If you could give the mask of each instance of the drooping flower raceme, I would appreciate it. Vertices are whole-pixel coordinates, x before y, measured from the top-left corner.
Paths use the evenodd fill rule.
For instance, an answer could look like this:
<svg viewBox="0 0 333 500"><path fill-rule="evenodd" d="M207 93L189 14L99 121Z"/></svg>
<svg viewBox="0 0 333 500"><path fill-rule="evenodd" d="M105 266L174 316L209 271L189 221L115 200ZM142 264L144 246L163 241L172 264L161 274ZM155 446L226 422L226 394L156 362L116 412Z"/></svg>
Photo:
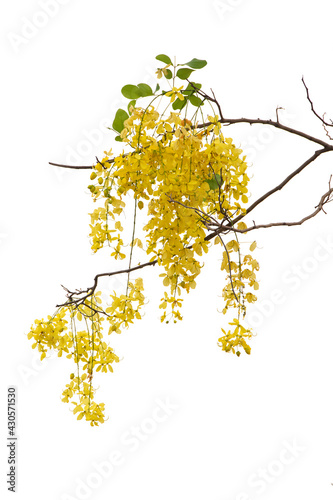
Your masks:
<svg viewBox="0 0 333 500"><path fill-rule="evenodd" d="M117 260L128 259L128 269L131 269L135 247L145 252L151 263L156 261L161 268L159 275L166 289L160 302L161 322L181 320L182 294L196 288L196 281L212 242L206 239L210 233L220 228L215 234L214 244L221 246L221 259L220 270L224 272L226 283L222 288L223 314L234 308L236 314L217 341L222 350L240 355L240 348L250 355L249 340L253 335L251 330L241 324L246 312L246 304L256 300L258 262L251 255L256 245L252 242L246 255L241 250L240 231L246 232L247 226L242 219L246 214L248 184L247 165L241 149L237 148L231 138L225 137L217 113L203 115L206 104L212 104L198 83L189 82L188 87L174 85L175 76L186 80L194 67L199 68L206 62L194 59L175 73L176 67L167 56L158 56L167 66L158 70L158 77L172 78L170 67L174 68L173 85L169 91L159 91L159 84L155 92L146 84L124 86L122 93L132 99L129 105L129 113L119 109L113 125L119 134L117 140L124 144L123 152L115 156L109 151L92 167L90 191L97 206L90 215L90 239L93 252L109 246L111 257ZM103 339L103 323L108 325L108 333L121 333L121 329L140 319L145 300L142 277L132 280L128 271L127 284L122 294L111 293L110 304L103 305L100 296L95 289L70 294L68 301L59 308L54 316L42 321L36 321L29 334L44 359L48 349L56 349L60 357L64 353L76 363L76 373L72 373L63 395L63 401L68 402L76 395L72 410L80 420L84 418L94 426L104 422L104 403L96 404L94 400L95 390L91 384L95 373L113 371L112 364L120 360ZM124 241L122 224L120 218L128 206L128 199L134 204L133 224L130 241ZM138 211L145 213L144 242L136 234ZM141 108L136 102L139 97L149 101ZM232 223L237 216L239 223ZM200 116L203 123L197 123Z"/></svg>

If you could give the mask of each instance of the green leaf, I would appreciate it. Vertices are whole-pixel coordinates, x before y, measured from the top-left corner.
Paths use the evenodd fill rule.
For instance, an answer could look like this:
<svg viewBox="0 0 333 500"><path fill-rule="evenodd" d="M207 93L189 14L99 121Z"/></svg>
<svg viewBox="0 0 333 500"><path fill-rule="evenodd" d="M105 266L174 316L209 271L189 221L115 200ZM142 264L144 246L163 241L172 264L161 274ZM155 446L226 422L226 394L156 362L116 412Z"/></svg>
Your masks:
<svg viewBox="0 0 333 500"><path fill-rule="evenodd" d="M183 69L179 69L176 74L177 77L183 80L187 79L194 70L187 68L181 68Z"/></svg>
<svg viewBox="0 0 333 500"><path fill-rule="evenodd" d="M129 118L129 117L128 113L124 110L122 109L118 109L115 116L112 126L114 130L116 130L120 134L124 127L124 121Z"/></svg>
<svg viewBox="0 0 333 500"><path fill-rule="evenodd" d="M200 83L190 82L188 85L187 89L193 89L194 91L199 90L201 89L202 85Z"/></svg>
<svg viewBox="0 0 333 500"><path fill-rule="evenodd" d="M175 110L181 110L186 104L187 100L185 97L184 100L180 100L178 97L172 104L172 108Z"/></svg>
<svg viewBox="0 0 333 500"><path fill-rule="evenodd" d="M223 184L223 180L219 174L214 174L216 175L209 179L205 179L205 182L207 182L211 190L215 190L219 188Z"/></svg>
<svg viewBox="0 0 333 500"><path fill-rule="evenodd" d="M137 86L128 84L130 85L125 85L121 90L121 94L122 92L123 96L129 99L136 99L143 96L141 91Z"/></svg>
<svg viewBox="0 0 333 500"><path fill-rule="evenodd" d="M202 60L194 58L189 62L185 64L190 67L196 69L200 69L207 65L207 61L206 60Z"/></svg>
<svg viewBox="0 0 333 500"><path fill-rule="evenodd" d="M185 95L191 95L195 92L201 88L201 84L192 82L190 82L184 91L181 92Z"/></svg>
<svg viewBox="0 0 333 500"><path fill-rule="evenodd" d="M156 86L155 93L159 90L160 90L160 86L158 83Z"/></svg>
<svg viewBox="0 0 333 500"><path fill-rule="evenodd" d="M143 97L148 96L154 95L153 94L153 92L150 86L144 83L139 83L137 86L141 92Z"/></svg>
<svg viewBox="0 0 333 500"><path fill-rule="evenodd" d="M136 100L131 100L128 105L127 107L128 109L129 114L130 112L130 108L131 106L135 107L136 103Z"/></svg>
<svg viewBox="0 0 333 500"><path fill-rule="evenodd" d="M122 138L120 136L116 136L115 139L115 141L119 142L123 142Z"/></svg>
<svg viewBox="0 0 333 500"><path fill-rule="evenodd" d="M166 64L172 64L171 60L167 55L161 54L157 56L156 55L156 59L165 63Z"/></svg>
<svg viewBox="0 0 333 500"><path fill-rule="evenodd" d="M173 75L171 71L172 70L167 69L166 72L165 77L168 79L172 79Z"/></svg>
<svg viewBox="0 0 333 500"><path fill-rule="evenodd" d="M203 101L195 95L193 94L189 96L189 100L191 104L197 107L201 106L203 103Z"/></svg>

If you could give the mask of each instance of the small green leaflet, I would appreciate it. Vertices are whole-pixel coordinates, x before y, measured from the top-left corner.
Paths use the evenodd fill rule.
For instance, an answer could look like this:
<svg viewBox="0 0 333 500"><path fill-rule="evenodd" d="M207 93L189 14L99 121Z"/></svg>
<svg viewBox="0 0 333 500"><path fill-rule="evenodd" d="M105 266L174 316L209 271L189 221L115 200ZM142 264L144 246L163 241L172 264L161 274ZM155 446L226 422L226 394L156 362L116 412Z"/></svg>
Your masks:
<svg viewBox="0 0 333 500"><path fill-rule="evenodd" d="M207 65L207 61L206 60L202 60L194 58L190 62L186 63L186 65L192 68L196 69L200 69Z"/></svg>
<svg viewBox="0 0 333 500"><path fill-rule="evenodd" d="M142 97L142 93L140 89L137 86L128 84L130 85L125 85L121 90L121 94L122 92L123 96L129 99L136 99L140 97Z"/></svg>
<svg viewBox="0 0 333 500"><path fill-rule="evenodd" d="M207 182L211 190L215 190L219 188L223 184L223 180L219 174L215 174L215 176L209 179L205 179L205 182Z"/></svg>
<svg viewBox="0 0 333 500"><path fill-rule="evenodd" d="M172 104L172 108L175 110L181 110L186 104L187 100L185 97L184 100L180 100L178 97Z"/></svg>
<svg viewBox="0 0 333 500"><path fill-rule="evenodd" d="M177 77L183 80L186 80L191 74L194 70L187 68L181 68L183 69L179 69L176 74Z"/></svg>
<svg viewBox="0 0 333 500"><path fill-rule="evenodd" d="M156 59L160 61L165 63L166 64L172 64L171 60L167 55L161 54L157 56L156 55Z"/></svg>
<svg viewBox="0 0 333 500"><path fill-rule="evenodd" d="M143 83L139 83L137 86L141 92L143 97L150 96L154 95L153 94L152 88L147 84Z"/></svg>
<svg viewBox="0 0 333 500"><path fill-rule="evenodd" d="M137 86L129 84L124 86L121 90L123 96L129 99L134 100L141 97L152 96L153 92L150 86L144 83L139 83Z"/></svg>
<svg viewBox="0 0 333 500"><path fill-rule="evenodd" d="M127 107L129 114L130 112L130 108L132 105L135 109L136 101L137 100L131 100L128 105Z"/></svg>
<svg viewBox="0 0 333 500"><path fill-rule="evenodd" d="M190 82L186 88L186 89L181 92L185 95L189 95L193 94L196 90L200 90L202 85L198 83L192 82Z"/></svg>
<svg viewBox="0 0 333 500"><path fill-rule="evenodd" d="M195 106L198 107L202 105L203 103L203 101L201 99L194 95L190 95L189 98L190 103Z"/></svg>
<svg viewBox="0 0 333 500"><path fill-rule="evenodd" d="M124 121L129 118L129 116L126 111L122 109L118 109L115 116L112 126L112 128L118 132L119 134L124 128Z"/></svg>

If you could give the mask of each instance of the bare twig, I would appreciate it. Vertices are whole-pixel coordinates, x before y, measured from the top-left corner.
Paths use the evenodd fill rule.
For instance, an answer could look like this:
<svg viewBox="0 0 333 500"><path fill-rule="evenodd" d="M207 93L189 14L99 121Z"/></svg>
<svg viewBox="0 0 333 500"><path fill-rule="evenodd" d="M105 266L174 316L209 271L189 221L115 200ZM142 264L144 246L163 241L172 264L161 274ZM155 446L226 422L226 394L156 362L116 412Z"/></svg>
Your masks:
<svg viewBox="0 0 333 500"><path fill-rule="evenodd" d="M276 120L279 124L279 120L278 111L285 108L282 107L277 107L276 110Z"/></svg>
<svg viewBox="0 0 333 500"><path fill-rule="evenodd" d="M276 192L282 189L286 184L303 170L311 163L319 157L323 153L327 152L326 148L322 148L324 149L318 150L299 167L285 178L280 184L266 193L257 200L246 210L246 214L249 213L263 201ZM240 216L232 222L237 222L243 216Z"/></svg>
<svg viewBox="0 0 333 500"><path fill-rule="evenodd" d="M75 304L79 305L84 303L86 299L92 295L95 291L97 287L99 278L106 276L109 276L127 273L149 266L154 265L159 261L156 259L145 263L128 269L97 274L94 279L94 286L90 287L85 290L78 290L75 292L70 292L63 286L71 295L68 301L62 304L57 305L56 307L60 307L67 306L71 304ZM82 293L86 294L82 297L77 297ZM75 295L77 296L74 300Z"/></svg>
<svg viewBox="0 0 333 500"><path fill-rule="evenodd" d="M258 119L241 118L235 119L230 119L224 118L223 120L219 120L221 124L230 125L241 123L247 123L251 125L256 124L260 124L272 126L276 128L280 129L292 134L297 135L306 139L312 142L314 142L324 147L328 147L331 150L333 150L333 146L329 144L322 140L293 128L283 125L278 121ZM208 121L207 123L199 124L198 123L197 128L204 128L211 124Z"/></svg>
<svg viewBox="0 0 333 500"><path fill-rule="evenodd" d="M254 225L246 229L240 230L242 229L237 229L233 226L222 226L222 232L232 230L239 233L247 233L250 231L263 228L267 228L281 226L291 226L300 225L310 219L314 217L321 211L322 211L326 214L324 209L324 205L332 201L333 201L332 195L333 191L333 188L330 188L321 198L319 202L316 206L316 210L311 213L303 218L299 221L295 222L279 222L266 224Z"/></svg>
<svg viewBox="0 0 333 500"><path fill-rule="evenodd" d="M75 169L79 170L80 169L91 169L94 167L90 166L77 166L69 165L59 164L51 162L49 162L50 165L59 167L64 168Z"/></svg>
<svg viewBox="0 0 333 500"><path fill-rule="evenodd" d="M315 111L314 106L309 94L309 90L305 82L304 77L302 77L302 81L304 86L306 90L307 98L310 104L311 108L312 111L315 115L322 123L327 136L328 136L330 140L333 140L333 139L329 134L327 128L326 130L327 125L329 127L333 127L333 122L331 119L330 122L332 123L328 123L328 122L324 120L325 113L322 117Z"/></svg>
<svg viewBox="0 0 333 500"><path fill-rule="evenodd" d="M211 91L213 95L214 99L219 111L220 119L222 120L224 119L223 116L221 109L221 107L218 101L217 101L213 90L211 88Z"/></svg>
<svg viewBox="0 0 333 500"><path fill-rule="evenodd" d="M102 164L104 163L101 163L97 156L95 157L97 162L101 165L103 169L104 169L108 168L104 165Z"/></svg>
<svg viewBox="0 0 333 500"><path fill-rule="evenodd" d="M310 135L293 128L285 126L279 122L278 115L278 110L283 108L276 108L276 114L277 120L275 121L272 120L254 119L243 118L233 119L224 118L222 115L219 104L213 92L213 98L200 89L198 89L194 86L199 94L206 99L210 101L215 103L219 110L221 118L220 118L219 122L225 125L231 125L239 123L258 124L270 125L290 133L294 134L321 145L321 146L325 147L327 146L333 150L333 146L320 139L314 137ZM205 128L210 125L210 121L206 123L198 124L195 128Z"/></svg>

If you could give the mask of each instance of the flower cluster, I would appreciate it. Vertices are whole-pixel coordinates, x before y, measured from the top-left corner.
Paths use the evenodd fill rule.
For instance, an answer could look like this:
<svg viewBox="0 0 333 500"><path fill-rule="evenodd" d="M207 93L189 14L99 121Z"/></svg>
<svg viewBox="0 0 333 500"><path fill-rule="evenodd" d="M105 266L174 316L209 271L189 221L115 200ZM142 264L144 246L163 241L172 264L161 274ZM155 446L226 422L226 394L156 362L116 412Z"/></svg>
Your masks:
<svg viewBox="0 0 333 500"><path fill-rule="evenodd" d="M239 348L243 348L246 353L250 355L251 349L247 343L246 339L250 339L253 335L250 329L245 328L240 324L238 319L234 319L233 321L228 324L235 327L233 332L229 331L227 332L222 328L223 336L217 340L219 340L219 345L226 353L231 351L239 356L240 354Z"/></svg>
<svg viewBox="0 0 333 500"><path fill-rule="evenodd" d="M223 221L231 222L233 217L247 214L244 206L248 201L247 195L249 178L246 172L247 166L242 156L242 151L234 145L231 139L224 137L217 115L208 115L209 125L203 129L181 117L181 113L172 112L164 119L152 105L145 108L131 108L131 115L125 122L121 135L122 141L130 147L130 151L113 158L110 151L94 168L90 178L98 182L89 186L95 201L99 199L104 201L103 207L98 207L91 215L91 234L93 251L102 242L114 243L112 255L115 259L127 257L121 235L122 227L117 217L123 212L126 197L130 195L135 199L135 208L146 209L148 221L143 228L146 233L146 253L164 269L160 276L170 293L165 292L160 305L163 310L161 321L173 319L174 323L182 318L180 311L182 299L177 298L183 290L188 292L196 287L196 279L200 272L203 264L200 258L208 252L210 244L205 238L212 221L217 224ZM226 272L227 285L223 288L222 295L225 301L224 314L230 306L236 308L238 313L237 321L246 314L246 303L255 302L255 294L245 290L246 285L258 289L255 272L258 268L258 262L249 255L241 256L239 238L235 232L234 239L224 244L222 237L216 237L215 242L224 246L221 270ZM180 89L175 88L164 95L172 101L174 93L179 93ZM240 221L236 228L246 230L246 224ZM142 241L133 238L132 243L142 247ZM230 351L226 347L230 344L221 342L222 350ZM235 262L231 257L232 251L238 256ZM242 335L235 326L234 335ZM249 352L250 347L246 344L245 352Z"/></svg>
<svg viewBox="0 0 333 500"><path fill-rule="evenodd" d="M192 82L185 88L174 84L175 77L186 80L193 70L204 66L206 62L195 58L177 71L168 56L161 55L156 58L167 65L157 70L157 78L172 79L171 90L154 92L147 84L127 85L121 90L124 96L132 99L128 107L129 114L123 110L117 111L113 126L119 134L116 140L124 144L123 152L115 156L109 150L92 168L89 189L97 206L90 215L90 239L93 252L109 246L111 258L128 261L128 280L123 293L111 293L111 302L104 307L95 286L84 293L80 291L69 293L67 302L45 321L36 320L28 336L41 353L41 359L45 358L48 350L55 349L60 357L63 352L76 363L76 373L72 373L61 400L68 402L76 395L78 399L72 402L77 419L85 418L93 426L104 422L104 404L95 404L92 382L95 373L113 371L112 364L120 360L103 340L103 322L108 323L108 333L119 333L141 317L141 310L145 301L142 277L130 281L133 255L136 246L151 258L145 265L156 262L163 270L159 275L166 288L159 307L162 311L161 322L181 321L182 292L188 293L196 287L196 280L204 264L203 259L211 245L206 236L217 229L214 244L221 246L221 271L225 272L226 285L222 288L225 315L230 308L236 310L236 316L228 323L233 329L223 330L218 345L226 352L232 352L239 356L241 347L248 355L251 349L247 342L254 334L240 323L246 313L246 304L254 302L257 297L251 292L259 289L256 275L259 265L250 253L242 254L240 236L248 229L244 221L248 199L248 183L247 166L242 151L223 132L219 117L211 103L216 101L200 90L202 85ZM130 202L133 207L133 225L129 242L120 219ZM147 217L143 226L145 242L141 241L136 233L139 212ZM147 105L141 107L136 104L137 97L149 98ZM203 115L206 104L214 111ZM256 242L250 245L249 252L255 250ZM199 115L203 123L198 123Z"/></svg>
<svg viewBox="0 0 333 500"><path fill-rule="evenodd" d="M128 327L129 325L133 323L133 319L141 319L140 309L144 304L145 297L142 292L143 290L143 282L142 278L137 278L134 283L130 282L128 284L128 289L126 294L122 294L118 297L116 293L111 294L112 304L105 309L108 316L107 320L110 322L109 333L110 335L112 332L121 333L120 328Z"/></svg>
<svg viewBox="0 0 333 500"><path fill-rule="evenodd" d="M73 360L76 366L76 376L73 372L70 376L70 381L63 393L62 402L69 402L75 394L78 398L78 402L72 401L74 407L73 412L78 414L78 419L85 418L93 426L104 422L104 404L98 404L94 402L95 389L93 388L92 383L95 372L104 372L113 371L112 363L120 361L113 351L103 340L102 333L102 323L104 319L99 306L101 300L99 296L101 291L89 297L78 307L71 305L60 307L53 317L48 316L46 320L36 320L28 335L28 339L34 339L32 347L37 348L41 354L41 361L45 358L48 350L54 349L60 357L64 351L67 358ZM77 328L83 321L85 329Z"/></svg>

